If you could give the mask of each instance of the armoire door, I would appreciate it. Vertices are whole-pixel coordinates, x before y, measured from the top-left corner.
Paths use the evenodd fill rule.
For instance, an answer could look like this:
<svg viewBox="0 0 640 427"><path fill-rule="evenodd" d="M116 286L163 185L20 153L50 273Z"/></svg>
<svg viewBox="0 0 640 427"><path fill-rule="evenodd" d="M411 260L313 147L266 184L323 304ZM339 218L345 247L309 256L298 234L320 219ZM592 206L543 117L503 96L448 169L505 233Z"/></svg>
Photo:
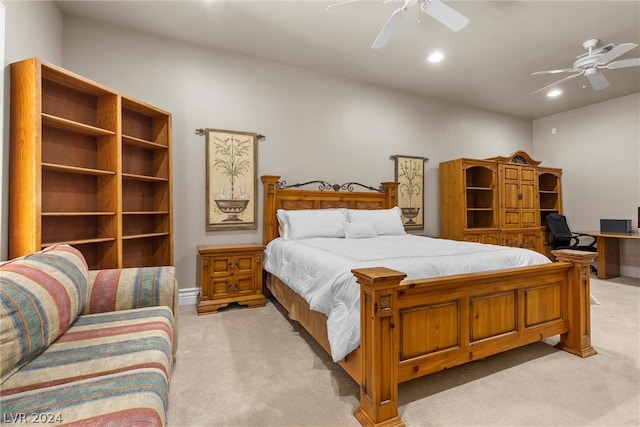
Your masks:
<svg viewBox="0 0 640 427"><path fill-rule="evenodd" d="M536 201L537 189L536 169L532 167L526 167L518 165L505 164L501 164L499 168L499 178L501 185L502 223L502 227L507 228L512 228L533 227L537 226L537 205Z"/></svg>

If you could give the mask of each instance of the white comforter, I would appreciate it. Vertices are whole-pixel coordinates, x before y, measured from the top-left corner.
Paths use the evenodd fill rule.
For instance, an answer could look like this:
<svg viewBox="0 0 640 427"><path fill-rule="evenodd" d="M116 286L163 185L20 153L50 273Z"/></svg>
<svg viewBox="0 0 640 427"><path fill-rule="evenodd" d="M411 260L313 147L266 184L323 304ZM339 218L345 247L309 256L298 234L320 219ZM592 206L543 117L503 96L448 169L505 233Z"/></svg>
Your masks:
<svg viewBox="0 0 640 427"><path fill-rule="evenodd" d="M322 312L328 317L327 326L333 361L338 361L359 346L360 335L359 298L359 288L350 269L382 266L406 273L408 279L442 276L548 263L548 258L531 250L475 243L430 238L406 234L399 236L383 236L361 239L327 238L314 238L294 241L278 238L269 243L265 252L264 269L283 281L308 302L312 310Z"/></svg>

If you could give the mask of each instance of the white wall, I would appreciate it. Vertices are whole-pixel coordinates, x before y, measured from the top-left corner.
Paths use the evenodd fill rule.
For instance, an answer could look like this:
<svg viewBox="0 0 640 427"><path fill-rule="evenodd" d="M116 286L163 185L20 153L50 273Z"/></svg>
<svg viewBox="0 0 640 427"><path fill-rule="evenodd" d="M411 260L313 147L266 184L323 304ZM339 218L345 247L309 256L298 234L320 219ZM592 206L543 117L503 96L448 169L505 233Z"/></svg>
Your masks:
<svg viewBox="0 0 640 427"><path fill-rule="evenodd" d="M3 88L0 92L0 98L2 102L0 109L0 133L3 139L0 156L0 199L2 203L2 208L0 212L0 260L6 259L8 252L8 179L9 141L9 94L10 71L8 65L14 62L34 56L53 63L58 64L62 62L62 29L63 21L61 12L53 2L8 0L3 2L4 8L4 43L0 45L3 49L4 58L0 55L3 66L4 75L2 79Z"/></svg>
<svg viewBox="0 0 640 427"><path fill-rule="evenodd" d="M603 218L618 219L631 219L634 227L638 229L637 214L640 203L640 93L639 93L547 117L533 121L533 153L542 163L563 168L563 209L573 230L599 230L599 220ZM621 247L621 274L640 278L640 241L625 240ZM552 134L552 128L557 132Z"/></svg>
<svg viewBox="0 0 640 427"><path fill-rule="evenodd" d="M62 14L54 2L48 1L32 1L10 0L3 2L6 9L6 16L5 21L6 29L5 42L6 40L5 65L20 60L35 56L55 64L61 62L63 49L62 38L63 19Z"/></svg>
<svg viewBox="0 0 640 427"><path fill-rule="evenodd" d="M79 18L65 17L63 67L173 113L174 202L175 260L182 288L196 287L197 245L233 242L261 242L261 231L205 232L205 139L194 134L196 128L208 127L262 133L268 138L259 144L259 174L279 174L290 183L322 178L335 184L354 180L371 186L394 178L394 165L388 156L395 154L430 157L426 173L426 233L438 235L438 162L462 156L485 157L509 154L519 149L531 151L531 122L457 106L340 78L113 27Z"/></svg>

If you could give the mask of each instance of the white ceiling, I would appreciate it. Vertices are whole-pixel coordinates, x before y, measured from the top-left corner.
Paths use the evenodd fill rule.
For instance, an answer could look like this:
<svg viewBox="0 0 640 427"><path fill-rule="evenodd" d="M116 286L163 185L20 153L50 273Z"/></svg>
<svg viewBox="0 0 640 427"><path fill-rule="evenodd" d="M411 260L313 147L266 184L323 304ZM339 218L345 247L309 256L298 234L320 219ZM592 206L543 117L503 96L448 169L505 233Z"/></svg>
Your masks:
<svg viewBox="0 0 640 427"><path fill-rule="evenodd" d="M468 1L444 0L448 5L470 18L469 26L458 32L453 32L429 16L412 7L403 18L386 47L374 51L370 46L391 13L401 5L395 1L360 1L326 11L327 1L306 1L237 0L233 1L56 1L63 13L246 55L409 91L440 99L509 115L533 119L600 102L640 91L640 67L602 71L611 84L606 90L594 91L583 76L562 83L563 96L554 99L546 98L544 91L534 95L530 93L567 75L563 74L530 76L533 71L572 67L575 57L585 52L582 43L591 38L601 39L602 44L630 42L640 44L640 0L616 1ZM435 65L426 62L426 55L437 48L447 55L442 63ZM640 57L637 47L618 59Z"/></svg>

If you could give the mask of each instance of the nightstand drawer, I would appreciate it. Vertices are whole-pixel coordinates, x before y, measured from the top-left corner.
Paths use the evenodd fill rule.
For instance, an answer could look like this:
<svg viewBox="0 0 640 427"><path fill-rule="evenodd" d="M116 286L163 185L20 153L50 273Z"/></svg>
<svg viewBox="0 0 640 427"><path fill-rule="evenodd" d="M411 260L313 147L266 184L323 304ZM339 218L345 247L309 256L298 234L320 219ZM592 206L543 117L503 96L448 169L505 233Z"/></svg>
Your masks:
<svg viewBox="0 0 640 427"><path fill-rule="evenodd" d="M209 298L221 298L225 297L251 294L255 293L254 284L254 277L245 275L233 275L217 278L210 278L208 289L209 290L208 295Z"/></svg>
<svg viewBox="0 0 640 427"><path fill-rule="evenodd" d="M209 270L211 277L230 274L252 274L255 269L255 254L250 254L250 255L227 257L212 257Z"/></svg>

